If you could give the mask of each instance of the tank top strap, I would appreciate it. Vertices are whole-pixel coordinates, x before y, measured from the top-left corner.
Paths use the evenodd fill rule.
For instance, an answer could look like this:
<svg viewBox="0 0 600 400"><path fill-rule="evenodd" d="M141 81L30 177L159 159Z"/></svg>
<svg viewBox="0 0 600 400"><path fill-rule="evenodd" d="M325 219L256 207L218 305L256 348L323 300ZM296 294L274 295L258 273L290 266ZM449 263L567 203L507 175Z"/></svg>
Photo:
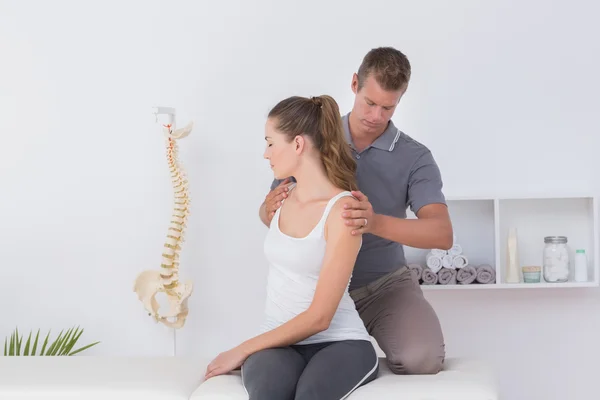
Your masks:
<svg viewBox="0 0 600 400"><path fill-rule="evenodd" d="M335 204L340 198L348 196L352 197L352 195L350 191L343 191L332 198L330 199L325 208L323 217L326 219L327 216L330 212L332 208Z"/></svg>
<svg viewBox="0 0 600 400"><path fill-rule="evenodd" d="M322 234L324 227L331 210L338 200L344 197L353 197L350 191L343 191L330 199L327 204L325 208L322 216L314 232L318 234Z"/></svg>

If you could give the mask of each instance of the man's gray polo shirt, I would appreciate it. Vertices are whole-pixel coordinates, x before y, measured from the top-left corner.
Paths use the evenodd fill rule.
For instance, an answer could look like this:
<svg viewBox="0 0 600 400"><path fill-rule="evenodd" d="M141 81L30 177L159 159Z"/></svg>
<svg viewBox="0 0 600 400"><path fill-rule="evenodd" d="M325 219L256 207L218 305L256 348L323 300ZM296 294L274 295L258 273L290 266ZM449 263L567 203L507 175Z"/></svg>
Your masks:
<svg viewBox="0 0 600 400"><path fill-rule="evenodd" d="M435 203L447 203L441 189L443 185L439 169L430 150L424 145L413 139L401 131L390 121L384 133L368 147L360 152L354 148L349 129L348 114L342 117L346 139L357 162L357 179L359 190L369 198L375 213L406 219L406 211L408 207L416 214L423 205ZM364 234L362 247L357 258L350 285L350 290L363 286L386 274L394 271L406 264L403 247L401 244L370 234ZM274 179L271 190L282 181Z"/></svg>

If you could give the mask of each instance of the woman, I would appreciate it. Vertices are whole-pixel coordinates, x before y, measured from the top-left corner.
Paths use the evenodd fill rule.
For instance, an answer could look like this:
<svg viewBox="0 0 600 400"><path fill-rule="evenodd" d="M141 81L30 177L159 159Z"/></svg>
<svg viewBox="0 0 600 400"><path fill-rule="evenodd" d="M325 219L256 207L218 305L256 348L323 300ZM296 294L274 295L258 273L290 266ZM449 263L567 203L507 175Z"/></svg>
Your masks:
<svg viewBox="0 0 600 400"><path fill-rule="evenodd" d="M358 387L374 380L378 372L378 359L367 332L347 289L362 238L351 234L341 217L345 197L357 190L355 176L356 165L346 143L338 106L329 95L311 98L291 97L280 102L270 112L267 120L265 138L267 145L264 157L269 160L276 179L294 177L296 182L290 186L287 197L273 217L264 245L265 254L270 264L264 322L261 334L218 356L207 367L206 378L226 373L241 366L243 383L250 399L312 399L344 399Z"/></svg>

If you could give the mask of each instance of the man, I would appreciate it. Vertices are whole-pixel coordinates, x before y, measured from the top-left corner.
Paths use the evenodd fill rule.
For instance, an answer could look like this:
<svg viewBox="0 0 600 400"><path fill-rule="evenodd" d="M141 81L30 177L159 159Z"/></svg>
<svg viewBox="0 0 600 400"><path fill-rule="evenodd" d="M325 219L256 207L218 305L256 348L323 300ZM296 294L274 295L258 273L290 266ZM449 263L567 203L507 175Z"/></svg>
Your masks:
<svg viewBox="0 0 600 400"><path fill-rule="evenodd" d="M349 203L341 218L346 218L352 234L363 234L363 244L357 259L349 289L358 311L366 327L385 354L390 368L396 374L434 374L440 371L445 357L445 344L438 317L423 295L421 288L412 278L405 259L403 245L426 249L436 248L449 249L453 243L453 231L442 189L442 181L439 169L429 149L396 128L391 119L401 98L407 90L411 72L410 63L404 54L393 47L374 48L365 56L357 73L353 75L351 87L356 97L351 112L342 117L346 137L352 153L357 162L357 178L360 191L353 193L358 200ZM285 197L290 177L282 182L275 179L260 209L261 220L268 226L275 212ZM405 219L408 206L418 219Z"/></svg>

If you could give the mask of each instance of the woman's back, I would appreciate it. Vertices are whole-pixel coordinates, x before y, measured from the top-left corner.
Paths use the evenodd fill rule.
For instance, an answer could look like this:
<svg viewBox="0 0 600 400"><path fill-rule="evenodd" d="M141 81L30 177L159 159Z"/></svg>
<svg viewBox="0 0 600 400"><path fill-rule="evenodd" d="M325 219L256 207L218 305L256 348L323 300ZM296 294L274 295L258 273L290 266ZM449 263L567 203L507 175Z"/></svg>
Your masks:
<svg viewBox="0 0 600 400"><path fill-rule="evenodd" d="M334 196L327 201L319 202L304 206L292 200L287 204L290 198L278 209L273 218L264 245L264 251L269 264L267 295L265 310L265 320L262 327L262 331L269 331L285 323L306 310L313 300L326 251L326 225L328 218L341 217L331 211L340 207L342 197L351 196L349 191L344 191ZM341 340L358 339L369 340L370 338L362 322L348 293L347 286L328 329L312 336L298 343L303 344ZM294 186L293 184L290 188L290 196Z"/></svg>

